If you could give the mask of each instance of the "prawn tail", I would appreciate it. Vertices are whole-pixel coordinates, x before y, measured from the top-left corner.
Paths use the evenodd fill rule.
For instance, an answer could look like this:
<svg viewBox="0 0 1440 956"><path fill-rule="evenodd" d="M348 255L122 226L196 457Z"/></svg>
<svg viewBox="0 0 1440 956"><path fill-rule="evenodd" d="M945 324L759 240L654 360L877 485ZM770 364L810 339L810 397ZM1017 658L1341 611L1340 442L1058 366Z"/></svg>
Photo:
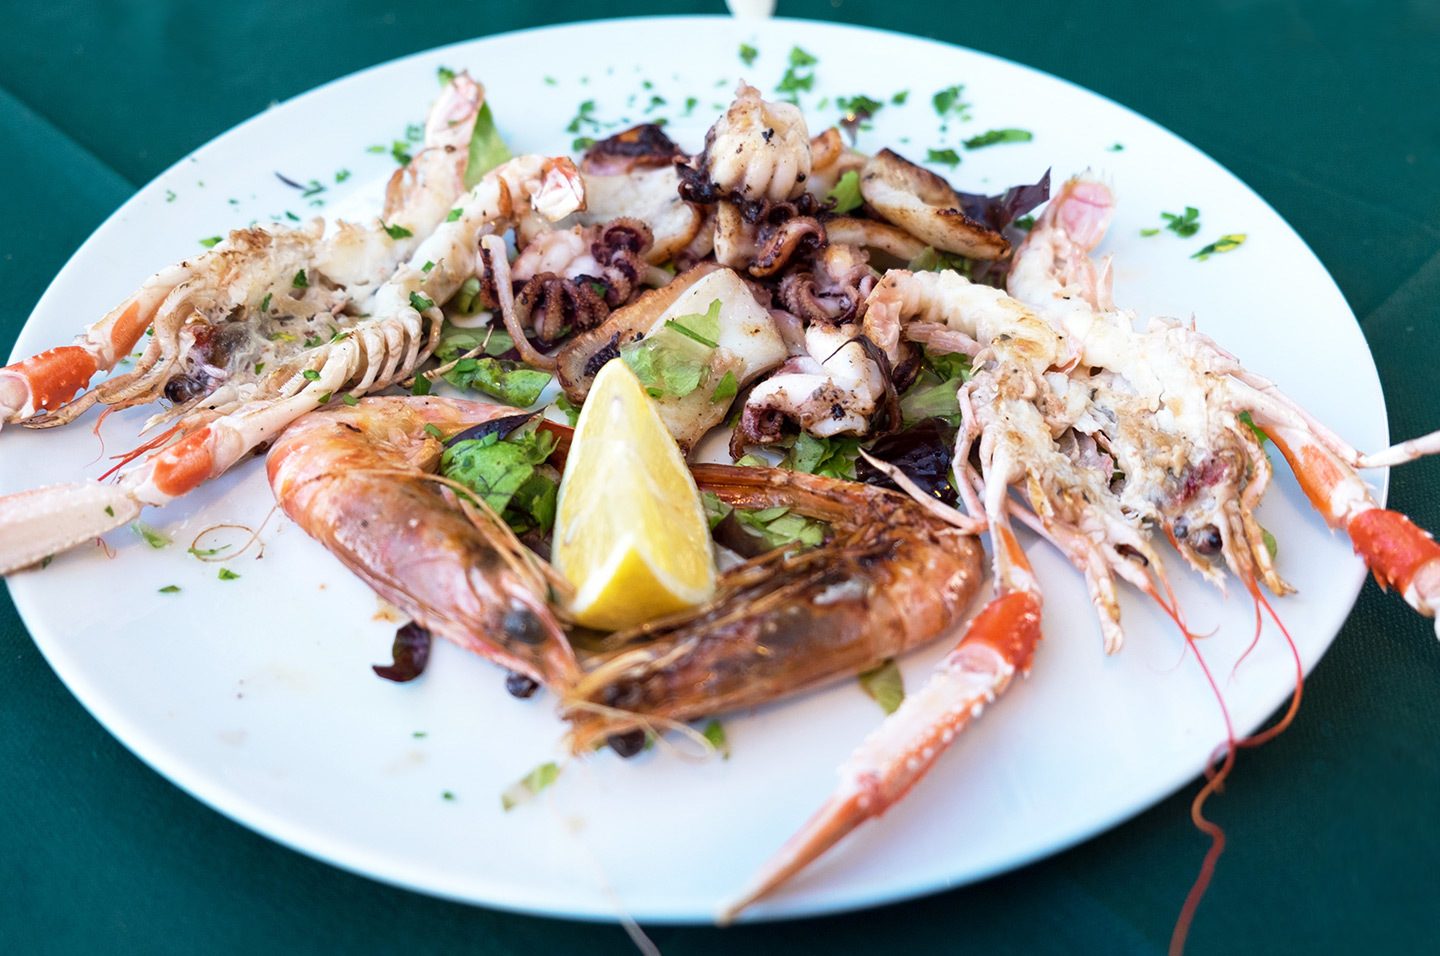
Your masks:
<svg viewBox="0 0 1440 956"><path fill-rule="evenodd" d="M832 796L759 872L748 888L718 913L718 922L727 923L752 904L765 897L869 819L880 816L916 785L949 745L984 708L1006 690L1016 673L1027 673L1040 636L1041 602L1037 591L1017 590L999 595L975 617L958 644L919 691L911 695L865 740L841 770L841 783Z"/></svg>

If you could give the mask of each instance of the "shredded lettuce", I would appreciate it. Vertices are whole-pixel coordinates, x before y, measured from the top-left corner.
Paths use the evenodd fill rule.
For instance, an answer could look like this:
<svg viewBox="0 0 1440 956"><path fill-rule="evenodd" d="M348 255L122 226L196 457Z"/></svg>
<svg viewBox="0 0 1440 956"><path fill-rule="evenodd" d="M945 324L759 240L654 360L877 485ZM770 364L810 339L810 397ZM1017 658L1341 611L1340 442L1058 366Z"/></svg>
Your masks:
<svg viewBox="0 0 1440 956"><path fill-rule="evenodd" d="M501 795L502 809L507 812L517 806L532 799L542 791L550 786L557 780L560 773L560 767L554 761L544 763L534 768L520 780L506 789Z"/></svg>
<svg viewBox="0 0 1440 956"><path fill-rule="evenodd" d="M553 525L558 484L551 469L541 468L555 448L556 442L552 433L527 426L516 430L503 439L497 431L478 439L468 439L457 442L446 449L441 458L441 474L470 488L506 521L518 534L534 529L547 532Z"/></svg>
<svg viewBox="0 0 1440 956"><path fill-rule="evenodd" d="M958 389L972 375L969 357L961 354L925 354L922 361L922 371L901 398L900 404L903 421L907 425L929 418L940 418L957 427L960 419Z"/></svg>
<svg viewBox="0 0 1440 956"><path fill-rule="evenodd" d="M844 214L860 207L863 203L863 198L860 191L858 171L850 170L843 174L827 195L827 199L835 200L834 213L839 214Z"/></svg>
<svg viewBox="0 0 1440 956"><path fill-rule="evenodd" d="M512 158L512 154L498 132L488 102L480 107L469 147L469 155L464 178L464 189L470 190L491 170Z"/></svg>
<svg viewBox="0 0 1440 956"><path fill-rule="evenodd" d="M905 697L902 674L893 659L888 659L877 667L859 675L858 679L864 692L875 700L886 714L892 714L899 708Z"/></svg>
<svg viewBox="0 0 1440 956"><path fill-rule="evenodd" d="M854 479L856 462L860 446L860 439L852 437L817 438L801 431L781 462L782 468L839 479Z"/></svg>

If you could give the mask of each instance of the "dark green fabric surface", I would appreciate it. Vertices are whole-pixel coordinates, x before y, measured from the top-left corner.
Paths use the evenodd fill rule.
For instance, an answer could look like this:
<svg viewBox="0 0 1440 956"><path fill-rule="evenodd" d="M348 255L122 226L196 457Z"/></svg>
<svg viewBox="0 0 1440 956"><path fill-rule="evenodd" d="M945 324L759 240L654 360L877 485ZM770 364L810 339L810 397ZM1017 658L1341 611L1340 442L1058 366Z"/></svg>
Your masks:
<svg viewBox="0 0 1440 956"><path fill-rule="evenodd" d="M1212 1L1169 12L1142 0L939 6L875 0L782 2L785 15L844 20L946 39L1034 65L1110 96L1180 133L1239 175L1292 223L1330 269L1358 316L1380 366L1396 438L1440 427L1435 368L1440 362L1440 3ZM0 951L15 952L241 953L268 947L310 952L632 952L619 928L523 917L427 899L331 869L232 824L144 767L85 713L45 665L5 596L0 606ZM5 144L0 202L0 354L6 352L39 295L75 247L131 192L182 155L275 101L380 60L472 36L602 14L719 11L715 3L628 3L612 8L576 3L365 2L129 3L6 3L0 33L0 136ZM1192 934L1193 951L1432 951L1440 874L1440 829L1431 821L1440 791L1440 651L1430 625L1369 584L1336 643L1307 684L1300 718L1283 738L1243 758L1227 794L1212 805L1231 842ZM666 953L1161 951L1206 843L1187 820L1191 788L1117 829L1065 854L971 888L844 917L733 929L660 927L651 934ZM1424 462L1394 474L1391 504L1440 529L1440 462ZM1305 350L1304 316L1295 316L1297 350Z"/></svg>

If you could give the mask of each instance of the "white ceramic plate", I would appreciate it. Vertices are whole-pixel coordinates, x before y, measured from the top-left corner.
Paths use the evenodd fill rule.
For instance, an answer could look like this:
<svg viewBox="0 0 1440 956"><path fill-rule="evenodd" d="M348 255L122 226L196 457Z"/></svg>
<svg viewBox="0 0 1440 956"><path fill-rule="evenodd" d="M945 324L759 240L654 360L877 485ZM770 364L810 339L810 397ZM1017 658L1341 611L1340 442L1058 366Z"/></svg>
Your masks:
<svg viewBox="0 0 1440 956"><path fill-rule="evenodd" d="M567 916L705 921L828 794L836 766L882 715L852 681L725 721L734 756L696 764L660 747L628 763L607 752L570 766L544 798L504 814L498 794L540 762L557 757L563 728L546 698L512 700L495 666L441 643L423 680L401 687L374 678L368 665L386 659L395 623L376 618L376 598L323 550L279 516L266 526L264 558L231 561L232 582L184 552L196 531L221 521L259 526L273 505L259 462L250 462L151 519L178 542L157 552L125 530L108 536L114 558L87 546L9 581L15 603L49 662L88 709L143 760L206 803L276 840L345 868L427 893L499 907ZM1032 129L1034 142L966 152L952 179L976 192L1094 167L1114 181L1122 204L1106 249L1117 257L1117 300L1144 313L1189 316L1363 449L1386 445L1386 413L1366 344L1338 289L1302 241L1256 194L1193 147L1126 109L1055 78L979 53L903 36L810 22L663 19L574 25L467 42L363 71L274 108L196 151L142 190L86 241L41 300L18 342L16 357L62 342L161 266L198 251L197 240L289 210L305 216L375 196L393 161L366 148L401 138L435 94L437 65L468 69L485 82L500 126L515 151L567 151L566 125L587 98L604 121L666 115L679 142L693 149L740 75L773 89L795 43L817 56L814 92L804 97L814 130L838 115L821 97L911 91L904 106L885 105L859 145L923 156L993 127ZM953 887L1052 853L1127 818L1193 779L1224 734L1215 700L1171 623L1133 594L1125 595L1129 642L1120 655L1104 657L1079 576L1039 541L1028 548L1047 590L1045 637L1032 674L967 734L905 803L825 858L752 916L777 917L838 911ZM1280 543L1280 570L1301 590L1279 604L1308 670L1345 619L1364 574L1345 540L1324 529L1284 467L1260 515ZM1252 635L1252 605L1238 587L1225 599L1176 566L1178 594L1219 678L1238 728L1255 727L1293 686L1291 656L1273 626L1238 671L1231 668ZM104 467L91 416L62 431L7 429L0 439L0 491L100 474ZM931 94L961 82L972 118L941 133ZM1200 207L1203 229L1191 239L1139 234L1188 204ZM107 454L132 446L143 411L115 414L102 430ZM1242 249L1198 263L1188 256L1204 243L1231 231L1249 234ZM317 210L274 176L325 184ZM940 645L903 661L911 685L945 649ZM742 41L761 51L748 69L736 56Z"/></svg>

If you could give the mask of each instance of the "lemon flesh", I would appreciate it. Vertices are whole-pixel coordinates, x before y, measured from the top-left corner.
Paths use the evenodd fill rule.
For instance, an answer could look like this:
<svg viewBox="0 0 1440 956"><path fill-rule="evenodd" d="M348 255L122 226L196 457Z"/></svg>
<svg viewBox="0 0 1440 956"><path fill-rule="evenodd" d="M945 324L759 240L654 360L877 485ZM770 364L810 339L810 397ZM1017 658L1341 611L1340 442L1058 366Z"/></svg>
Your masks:
<svg viewBox="0 0 1440 956"><path fill-rule="evenodd" d="M552 551L556 567L576 589L571 612L582 625L616 631L698 605L715 594L715 577L710 534L699 492L679 449L643 387L622 361L609 361L597 375L577 422L558 496Z"/></svg>

